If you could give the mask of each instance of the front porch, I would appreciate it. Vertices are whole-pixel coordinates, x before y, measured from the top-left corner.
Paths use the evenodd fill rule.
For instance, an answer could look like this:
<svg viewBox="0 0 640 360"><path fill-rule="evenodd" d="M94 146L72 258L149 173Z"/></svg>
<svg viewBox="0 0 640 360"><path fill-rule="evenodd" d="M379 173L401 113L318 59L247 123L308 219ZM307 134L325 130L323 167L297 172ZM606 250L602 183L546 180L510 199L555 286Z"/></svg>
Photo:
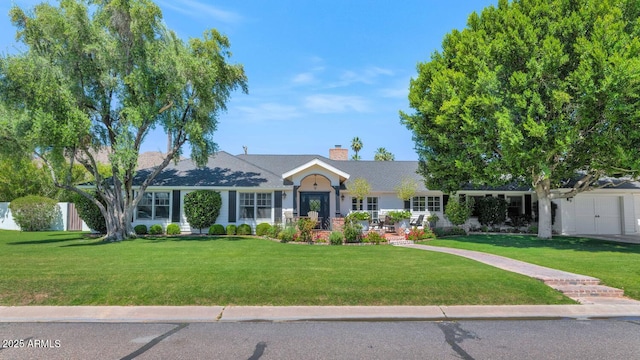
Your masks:
<svg viewBox="0 0 640 360"><path fill-rule="evenodd" d="M333 219L342 218L341 207L341 200L344 196L341 197L341 189L349 178L349 175L338 169L318 159L315 159L282 175L284 182L293 186L292 197L291 220L295 221L301 218L309 218L311 214L315 219L317 214L318 227L322 230L329 230L333 228Z"/></svg>

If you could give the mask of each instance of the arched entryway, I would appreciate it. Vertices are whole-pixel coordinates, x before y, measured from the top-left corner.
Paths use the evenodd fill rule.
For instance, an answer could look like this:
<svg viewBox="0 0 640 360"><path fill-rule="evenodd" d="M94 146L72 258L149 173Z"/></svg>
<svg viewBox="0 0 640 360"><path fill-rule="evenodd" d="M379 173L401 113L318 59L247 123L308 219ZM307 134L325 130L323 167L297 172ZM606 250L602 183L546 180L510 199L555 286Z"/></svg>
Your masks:
<svg viewBox="0 0 640 360"><path fill-rule="evenodd" d="M318 216L319 224L322 229L328 228L330 217L330 192L300 192L300 212L301 216L308 216L309 211L314 211L318 212Z"/></svg>
<svg viewBox="0 0 640 360"><path fill-rule="evenodd" d="M315 211L318 213L319 227L327 230L330 226L331 210L331 194L333 190L330 179L321 174L310 174L303 179L298 190L299 208L299 216L303 217L308 216L309 211Z"/></svg>
<svg viewBox="0 0 640 360"><path fill-rule="evenodd" d="M312 209L320 208L319 215L323 217L323 228L331 228L331 223L332 217L340 217L340 194L341 184L349 179L350 175L316 158L283 174L282 177L285 182L293 185L292 207L293 217L308 216L308 212Z"/></svg>

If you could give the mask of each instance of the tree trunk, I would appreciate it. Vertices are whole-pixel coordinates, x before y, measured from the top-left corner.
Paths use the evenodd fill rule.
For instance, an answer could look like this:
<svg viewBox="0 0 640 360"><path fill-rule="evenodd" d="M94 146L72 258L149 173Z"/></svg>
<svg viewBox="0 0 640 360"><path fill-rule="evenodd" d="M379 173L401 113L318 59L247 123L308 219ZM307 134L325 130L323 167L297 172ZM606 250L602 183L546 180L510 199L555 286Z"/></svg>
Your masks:
<svg viewBox="0 0 640 360"><path fill-rule="evenodd" d="M551 198L550 179L545 179L535 185L535 189L538 199L538 238L545 239L552 239Z"/></svg>
<svg viewBox="0 0 640 360"><path fill-rule="evenodd" d="M107 213L105 216L107 231L104 241L114 242L116 241L120 241L131 238L135 236L131 222L130 211L124 211L122 204L115 204L115 206L108 204L107 207Z"/></svg>

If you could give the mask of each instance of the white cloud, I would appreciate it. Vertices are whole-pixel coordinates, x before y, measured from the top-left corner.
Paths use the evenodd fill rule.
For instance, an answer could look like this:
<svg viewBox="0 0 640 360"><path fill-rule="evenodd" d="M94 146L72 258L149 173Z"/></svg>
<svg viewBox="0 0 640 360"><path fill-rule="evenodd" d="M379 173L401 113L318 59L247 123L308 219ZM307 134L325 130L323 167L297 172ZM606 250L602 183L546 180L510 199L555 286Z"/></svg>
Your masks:
<svg viewBox="0 0 640 360"><path fill-rule="evenodd" d="M160 0L159 2L162 6L195 18L202 18L204 17L226 23L236 23L242 20L242 16L234 12L223 10L212 5L195 0L176 0L170 1Z"/></svg>
<svg viewBox="0 0 640 360"><path fill-rule="evenodd" d="M309 72L304 72L306 73L300 73L293 77L292 82L296 84L308 84L312 83L316 81L315 75L313 73Z"/></svg>
<svg viewBox="0 0 640 360"><path fill-rule="evenodd" d="M240 120L248 122L259 122L271 120L287 120L301 116L301 114L296 107L274 103L263 103L253 107L249 106L237 106L230 110L230 112L239 112L236 115Z"/></svg>
<svg viewBox="0 0 640 360"><path fill-rule="evenodd" d="M358 71L348 70L343 72L340 76L339 80L331 85L334 87L338 87L347 86L356 83L373 84L379 76L391 76L395 73L388 69L373 66Z"/></svg>
<svg viewBox="0 0 640 360"><path fill-rule="evenodd" d="M304 100L304 105L308 110L319 113L342 113L351 111L360 112L370 112L370 106L367 100L359 96L347 96L324 94L318 94L316 95L307 96Z"/></svg>

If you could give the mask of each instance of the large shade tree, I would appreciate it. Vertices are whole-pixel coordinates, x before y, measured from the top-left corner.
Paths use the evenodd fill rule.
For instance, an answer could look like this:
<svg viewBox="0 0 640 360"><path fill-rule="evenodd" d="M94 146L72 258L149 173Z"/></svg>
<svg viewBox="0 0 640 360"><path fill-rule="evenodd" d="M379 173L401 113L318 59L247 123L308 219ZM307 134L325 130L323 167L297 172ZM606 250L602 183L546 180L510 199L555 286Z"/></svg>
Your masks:
<svg viewBox="0 0 640 360"><path fill-rule="evenodd" d="M402 122L412 131L420 161L419 169L429 187L453 192L468 184L497 185L515 181L528 183L534 188L539 200L539 238L551 238L551 200L556 197L567 197L602 185L601 178L608 176L637 178L640 168L640 2L633 0L502 0L496 5L470 15L466 28L461 31L454 30L445 36L441 51L433 54L430 61L418 64L418 77L411 81L409 100L414 113L401 113ZM564 192L551 192L552 188L565 188Z"/></svg>
<svg viewBox="0 0 640 360"><path fill-rule="evenodd" d="M171 161L179 156L185 143L190 145L192 157L198 165L204 165L216 148L213 138L218 118L233 91L239 88L246 92L246 78L242 66L227 63L230 57L228 39L214 30L207 30L202 37L184 42L164 26L160 9L151 0L61 0L57 7L44 3L27 12L15 6L10 11L11 21L17 29L17 38L27 49L22 53L0 57L0 99L13 114L10 121L1 121L0 137L12 140L2 142L1 146L36 154L48 168L56 186L76 192L92 200L105 216L108 240L121 240L134 235L131 223L132 215L145 190L153 180ZM153 128L161 128L171 136L170 146L161 164L151 171L136 191L132 188L137 159L142 143ZM93 175L98 196L104 200L104 204L95 197L93 190L85 190L72 184L70 173L76 163L81 164ZM108 151L113 176L106 178L99 172L95 155L99 150Z"/></svg>

